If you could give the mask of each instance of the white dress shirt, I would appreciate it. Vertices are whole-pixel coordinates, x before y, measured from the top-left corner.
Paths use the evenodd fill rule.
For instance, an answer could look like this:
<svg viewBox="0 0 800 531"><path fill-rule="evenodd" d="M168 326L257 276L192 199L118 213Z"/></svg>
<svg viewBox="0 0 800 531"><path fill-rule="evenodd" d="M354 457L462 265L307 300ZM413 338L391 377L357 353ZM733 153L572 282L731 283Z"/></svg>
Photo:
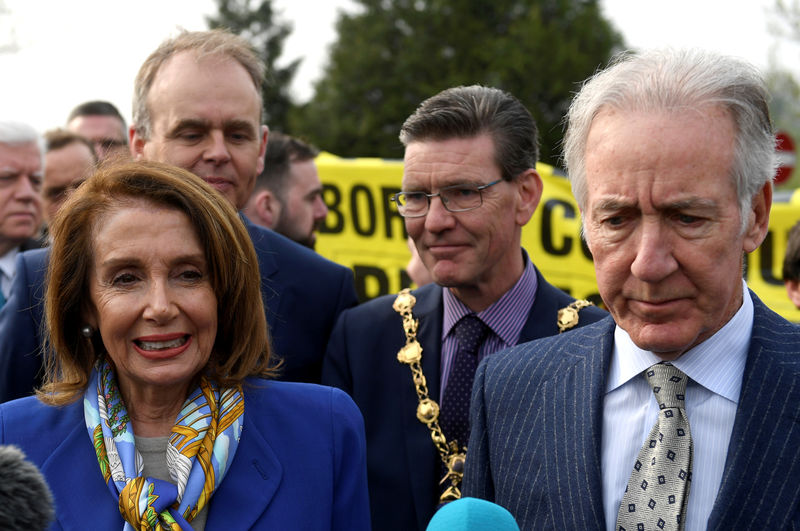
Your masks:
<svg viewBox="0 0 800 531"><path fill-rule="evenodd" d="M743 374L753 325L753 304L746 286L743 281L743 304L731 320L710 338L688 351L671 363L689 377L685 402L693 443L692 473L685 526L686 531L704 530L720 486L741 389ZM651 352L638 349L624 330L617 326L607 379L603 411L602 452L603 500L607 530L616 531L617 513L632 469L641 447L656 421L659 409L652 391L642 372L662 360Z"/></svg>
<svg viewBox="0 0 800 531"><path fill-rule="evenodd" d="M12 281L16 271L16 258L19 253L19 247L14 247L0 258L0 289L5 299L7 299L10 293Z"/></svg>

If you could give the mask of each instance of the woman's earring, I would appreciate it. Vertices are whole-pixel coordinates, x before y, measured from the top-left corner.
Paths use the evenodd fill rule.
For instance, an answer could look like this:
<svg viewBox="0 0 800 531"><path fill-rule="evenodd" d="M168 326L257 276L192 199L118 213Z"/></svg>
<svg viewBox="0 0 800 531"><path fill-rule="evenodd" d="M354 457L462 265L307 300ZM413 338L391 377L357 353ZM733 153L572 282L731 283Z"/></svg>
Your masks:
<svg viewBox="0 0 800 531"><path fill-rule="evenodd" d="M94 331L92 327L88 325L86 325L81 328L81 333L84 337L89 338L93 335Z"/></svg>

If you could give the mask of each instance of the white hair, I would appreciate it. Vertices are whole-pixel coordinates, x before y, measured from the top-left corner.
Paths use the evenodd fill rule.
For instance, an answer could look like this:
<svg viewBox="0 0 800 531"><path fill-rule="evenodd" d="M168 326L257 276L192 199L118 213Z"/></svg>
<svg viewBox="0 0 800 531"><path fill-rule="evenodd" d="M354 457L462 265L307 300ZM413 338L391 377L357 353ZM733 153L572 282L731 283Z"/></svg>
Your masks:
<svg viewBox="0 0 800 531"><path fill-rule="evenodd" d="M574 195L584 212L587 194L585 168L585 152L588 135L594 118L606 107L626 112L655 112L679 109L698 109L709 106L717 106L727 111L735 124L736 140L731 177L736 188L743 231L748 218L744 214L751 206L754 197L765 184L771 182L776 168L775 139L768 111L768 93L760 72L752 65L739 59L701 50L682 50L663 49L636 53L627 52L617 56L609 67L588 79L574 99L567 114L567 130L564 141L564 160Z"/></svg>
<svg viewBox="0 0 800 531"><path fill-rule="evenodd" d="M42 168L44 168L45 156L45 139L31 126L22 122L0 120L0 143L13 146L32 143L36 144L40 154Z"/></svg>

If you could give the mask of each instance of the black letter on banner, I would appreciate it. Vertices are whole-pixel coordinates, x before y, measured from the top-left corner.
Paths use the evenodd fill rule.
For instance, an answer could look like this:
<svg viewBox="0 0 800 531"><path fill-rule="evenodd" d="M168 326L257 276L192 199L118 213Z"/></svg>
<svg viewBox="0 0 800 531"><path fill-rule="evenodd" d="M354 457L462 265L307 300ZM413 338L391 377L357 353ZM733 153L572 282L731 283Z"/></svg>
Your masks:
<svg viewBox="0 0 800 531"><path fill-rule="evenodd" d="M599 308L605 309L601 296L597 293L591 293L583 297L592 303ZM559 289L572 296L572 291L570 287L559 286Z"/></svg>
<svg viewBox="0 0 800 531"><path fill-rule="evenodd" d="M351 189L350 196L350 202L352 218L355 232L362 236L371 236L375 233L376 221L376 213L374 201L369 189L363 185L356 185ZM360 210L358 204L358 195L363 195L366 199L368 209L367 224L367 228L362 228L361 221Z"/></svg>
<svg viewBox="0 0 800 531"><path fill-rule="evenodd" d="M328 209L328 216L319 230L320 233L342 233L344 226L344 217L340 209L341 203L341 192L337 186L323 182L323 199ZM335 218L334 224L329 226L328 221L331 217Z"/></svg>
<svg viewBox="0 0 800 531"><path fill-rule="evenodd" d="M570 253L572 245L572 238L564 236L563 243L560 247L556 247L552 238L552 232L555 225L553 221L553 211L559 206L563 207L564 211L564 217L570 219L575 219L575 211L572 205L565 201L557 199L550 199L545 203L542 217L542 244L545 251L549 254L559 256L564 256Z"/></svg>
<svg viewBox="0 0 800 531"><path fill-rule="evenodd" d="M586 296L585 298L596 305L599 308L606 309L599 293L594 293Z"/></svg>
<svg viewBox="0 0 800 531"><path fill-rule="evenodd" d="M381 269L375 266L353 265L355 288L359 302L364 302L370 299L381 295L388 294L389 290L389 284L387 274ZM379 288L378 293L371 294L367 293L367 279L371 277L377 280Z"/></svg>
<svg viewBox="0 0 800 531"><path fill-rule="evenodd" d="M411 288L413 282L405 269L402 269L399 271L400 275L400 285L401 289Z"/></svg>
<svg viewBox="0 0 800 531"><path fill-rule="evenodd" d="M404 239L407 238L407 233L403 219L400 215L394 203L390 198L396 193L401 191L400 188L392 188L382 187L381 190L384 213L386 237L388 239L393 239L392 220L396 219L400 220L400 224Z"/></svg>
<svg viewBox="0 0 800 531"><path fill-rule="evenodd" d="M772 231L768 231L763 242L757 251L760 261L760 272L763 279L767 284L779 286L783 286L783 280L774 276L773 273L773 235Z"/></svg>

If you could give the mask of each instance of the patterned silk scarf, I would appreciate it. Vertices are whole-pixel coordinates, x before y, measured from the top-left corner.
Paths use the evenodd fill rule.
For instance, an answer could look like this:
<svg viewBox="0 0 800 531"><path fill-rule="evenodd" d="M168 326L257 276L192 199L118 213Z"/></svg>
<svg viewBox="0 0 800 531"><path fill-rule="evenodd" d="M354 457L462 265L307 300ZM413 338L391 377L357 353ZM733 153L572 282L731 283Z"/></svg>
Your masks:
<svg viewBox="0 0 800 531"><path fill-rule="evenodd" d="M95 381L96 385L89 385L84 395L84 411L87 428L95 449L102 474L113 495L119 498L119 509L126 522L124 530L191 530L189 523L209 501L214 490L219 486L233 459L241 435L244 416L244 405L241 387L221 389L203 377L184 404L170 435L167 450L167 463L172 483L149 477L142 477L143 461L134 444L134 434L112 370L105 360L93 372L90 382Z"/></svg>

